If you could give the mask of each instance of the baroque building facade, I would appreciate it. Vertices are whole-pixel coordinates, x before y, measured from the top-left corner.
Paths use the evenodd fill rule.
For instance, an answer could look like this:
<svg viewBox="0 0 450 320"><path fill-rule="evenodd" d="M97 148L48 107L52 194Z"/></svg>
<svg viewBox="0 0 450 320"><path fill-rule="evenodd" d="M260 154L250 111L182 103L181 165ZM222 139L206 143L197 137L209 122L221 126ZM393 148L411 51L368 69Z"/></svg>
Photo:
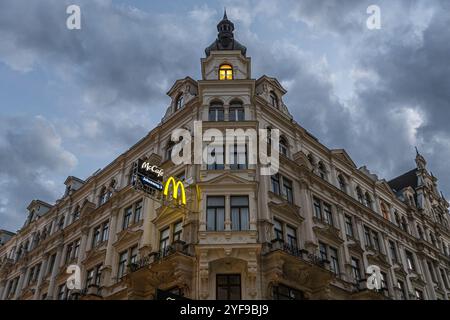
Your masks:
<svg viewBox="0 0 450 320"><path fill-rule="evenodd" d="M156 289L164 290L193 299L450 299L450 237L448 203L437 189L437 178L428 172L425 158L417 151L414 169L390 181L380 179L365 167L358 168L344 149L328 149L294 120L283 101L286 90L275 78L263 76L256 80L251 77L251 61L244 46L234 39L234 24L225 16L218 26L218 38L205 50L206 56L201 59L202 80L196 81L189 77L176 81L168 93L171 103L161 123L137 143L103 169L84 180L68 176L64 196L53 205L34 199L28 207L28 219L16 235L2 230L0 249L0 299L155 299ZM193 134L193 121L202 121L203 129L280 129L280 168L277 175L260 175L259 165L198 164L176 165L171 161L171 133L176 128L185 128ZM185 206L159 196L149 196L133 187L135 180L133 169L138 159L144 159L163 168L166 177L172 176L184 182L187 198ZM66 285L68 265L80 266L82 289L69 291ZM367 289L366 271L373 264L381 269L381 290Z"/></svg>

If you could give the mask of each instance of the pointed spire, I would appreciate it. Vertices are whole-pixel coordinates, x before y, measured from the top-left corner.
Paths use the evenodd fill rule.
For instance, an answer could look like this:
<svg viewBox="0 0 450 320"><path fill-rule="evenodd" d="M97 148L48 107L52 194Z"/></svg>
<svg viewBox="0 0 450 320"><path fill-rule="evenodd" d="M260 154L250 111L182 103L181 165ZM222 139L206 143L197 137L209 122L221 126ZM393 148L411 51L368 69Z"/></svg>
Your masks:
<svg viewBox="0 0 450 320"><path fill-rule="evenodd" d="M224 13L223 20L228 20L227 16L226 7L224 7Z"/></svg>
<svg viewBox="0 0 450 320"><path fill-rule="evenodd" d="M416 156L419 156L420 154L418 150L417 146L415 146L416 154Z"/></svg>

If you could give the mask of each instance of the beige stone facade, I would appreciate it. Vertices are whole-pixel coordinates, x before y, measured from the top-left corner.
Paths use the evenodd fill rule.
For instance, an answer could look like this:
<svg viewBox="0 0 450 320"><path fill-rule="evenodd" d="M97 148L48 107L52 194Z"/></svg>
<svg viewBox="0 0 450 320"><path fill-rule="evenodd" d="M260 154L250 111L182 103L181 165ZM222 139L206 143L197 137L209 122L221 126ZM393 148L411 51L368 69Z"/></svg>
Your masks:
<svg viewBox="0 0 450 320"><path fill-rule="evenodd" d="M66 194L53 205L35 199L29 206L29 218L19 232L0 246L0 299L154 299L156 289L167 290L192 299L450 299L450 237L448 203L437 190L437 179L428 172L424 157L417 153L415 169L390 181L378 178L364 167L358 168L344 150L330 150L294 121L282 99L287 92L276 79L264 76L256 80L251 77L251 61L241 47L237 50L226 42L224 47L213 47L201 61L202 80L197 81L188 77L177 81L168 93L172 101L161 123L136 144L108 165L85 180L69 177L66 181ZM193 134L193 123L202 119L203 131L213 127L222 131L230 128L279 129L281 133L279 175L261 176L258 165L209 167L205 164L173 165L170 156L170 136L175 128L186 128ZM185 182L187 201L186 207L162 197L150 197L133 187L133 167L138 159L147 159L165 169L165 177L174 176ZM371 264L381 268L383 289L376 291L366 289L366 269ZM67 267L72 264L80 265L82 291L69 291L66 286ZM220 69L224 64L232 67L231 79L220 80ZM222 24L231 28L231 22L223 19Z"/></svg>

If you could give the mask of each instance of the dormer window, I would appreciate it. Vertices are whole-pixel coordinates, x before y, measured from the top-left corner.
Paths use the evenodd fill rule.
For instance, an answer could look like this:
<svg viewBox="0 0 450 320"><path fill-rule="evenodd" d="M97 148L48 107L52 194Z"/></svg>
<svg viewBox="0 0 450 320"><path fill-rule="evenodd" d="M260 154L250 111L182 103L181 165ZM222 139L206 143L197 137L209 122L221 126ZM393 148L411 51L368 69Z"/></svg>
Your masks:
<svg viewBox="0 0 450 320"><path fill-rule="evenodd" d="M233 71L232 66L228 64L223 64L225 65L221 65L219 69L219 80L233 80Z"/></svg>
<svg viewBox="0 0 450 320"><path fill-rule="evenodd" d="M274 108L278 108L279 104L278 103L278 98L276 94L272 91L270 93L270 102L271 104Z"/></svg>
<svg viewBox="0 0 450 320"><path fill-rule="evenodd" d="M184 98L182 92L178 97L176 101L175 107L175 111L177 111L181 109L184 105Z"/></svg>

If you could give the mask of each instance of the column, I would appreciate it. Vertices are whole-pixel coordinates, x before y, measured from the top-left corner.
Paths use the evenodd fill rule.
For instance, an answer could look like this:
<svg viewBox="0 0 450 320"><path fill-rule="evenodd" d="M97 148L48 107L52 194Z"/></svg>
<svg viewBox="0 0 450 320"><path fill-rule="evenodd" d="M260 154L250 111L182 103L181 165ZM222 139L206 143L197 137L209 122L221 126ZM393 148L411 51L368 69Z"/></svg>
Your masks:
<svg viewBox="0 0 450 320"><path fill-rule="evenodd" d="M421 265L424 271L424 276L426 280L427 285L426 287L429 293L429 297L428 298L432 300L436 300L436 295L434 287L434 281L433 281L431 276L430 271L426 262L425 259L420 259L418 256L417 259L419 263L417 264Z"/></svg>
<svg viewBox="0 0 450 320"><path fill-rule="evenodd" d="M0 300L6 300L6 296L9 288L11 285L11 281L13 280L5 281L7 280L2 281L4 282L4 286L2 290L4 290L1 293L0 298L1 298Z"/></svg>
<svg viewBox="0 0 450 320"><path fill-rule="evenodd" d="M304 219L303 228L303 234L305 235L304 239L305 249L309 251L313 254L316 248L315 241L315 236L313 230L312 211L313 213L311 194L309 188L307 179L303 180L302 179L299 181L300 189L300 198L303 205L302 210L302 215Z"/></svg>
<svg viewBox="0 0 450 320"><path fill-rule="evenodd" d="M55 284L56 278L59 272L62 255L63 249L64 248L62 244L60 244L57 250L56 258L54 263L52 272L51 273L50 281L47 294L47 300L53 300L54 298L55 290L56 282Z"/></svg>
<svg viewBox="0 0 450 320"><path fill-rule="evenodd" d="M33 295L33 300L37 300L39 299L40 291L40 287L45 276L49 257L48 253L46 253L43 258L42 264L40 270L38 277L38 279L34 296Z"/></svg>
<svg viewBox="0 0 450 320"><path fill-rule="evenodd" d="M112 268L114 253L113 243L116 241L117 225L119 210L115 208L112 211L111 219L109 229L109 236L107 245L105 261L104 265L102 269L102 285L107 287L113 284L112 277Z"/></svg>
<svg viewBox="0 0 450 320"><path fill-rule="evenodd" d="M22 292L23 287L26 274L26 268L22 266L20 278L19 279L18 284L16 288L16 291L14 295L14 299L17 300L21 294Z"/></svg>
<svg viewBox="0 0 450 320"><path fill-rule="evenodd" d="M4 300L3 297L4 294L6 290L7 281L6 280L2 280L1 282L0 280L0 300Z"/></svg>
<svg viewBox="0 0 450 320"><path fill-rule="evenodd" d="M445 286L445 282L440 271L439 265L437 268L435 266L435 271L437 278L439 282L439 286L441 287L444 292L444 296L448 301L447 287ZM445 277L445 274L444 275Z"/></svg>
<svg viewBox="0 0 450 320"><path fill-rule="evenodd" d="M230 204L230 195L226 195L225 198L225 226L224 224L225 231L231 231L231 221Z"/></svg>
<svg viewBox="0 0 450 320"><path fill-rule="evenodd" d="M154 217L152 215L155 211L155 204L156 202L148 197L145 196L142 211L143 209L143 233L140 251L140 257L146 256L151 253L153 249L151 243L152 245L152 238L156 233L155 227L152 221ZM117 219L118 212L112 219Z"/></svg>

